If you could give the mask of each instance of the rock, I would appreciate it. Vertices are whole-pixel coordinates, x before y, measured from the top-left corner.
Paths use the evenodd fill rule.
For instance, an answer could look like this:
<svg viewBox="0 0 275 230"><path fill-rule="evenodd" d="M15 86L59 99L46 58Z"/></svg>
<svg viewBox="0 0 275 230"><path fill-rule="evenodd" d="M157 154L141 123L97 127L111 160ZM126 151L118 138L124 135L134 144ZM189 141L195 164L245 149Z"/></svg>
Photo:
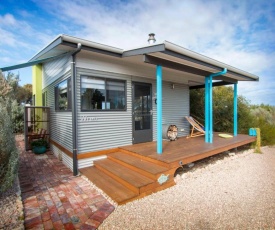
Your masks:
<svg viewBox="0 0 275 230"><path fill-rule="evenodd" d="M182 178L178 173L174 178L175 183L178 184L182 179Z"/></svg>

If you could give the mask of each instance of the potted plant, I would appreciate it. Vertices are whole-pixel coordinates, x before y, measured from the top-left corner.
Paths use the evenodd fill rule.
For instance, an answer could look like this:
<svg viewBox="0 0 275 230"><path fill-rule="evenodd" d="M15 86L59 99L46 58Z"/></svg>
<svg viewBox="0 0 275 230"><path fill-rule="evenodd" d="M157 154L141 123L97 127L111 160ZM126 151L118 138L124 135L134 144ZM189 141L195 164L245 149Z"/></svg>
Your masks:
<svg viewBox="0 0 275 230"><path fill-rule="evenodd" d="M44 139L40 139L36 140L32 142L31 141L32 151L37 154L41 154L46 152L46 149L48 145L47 141Z"/></svg>

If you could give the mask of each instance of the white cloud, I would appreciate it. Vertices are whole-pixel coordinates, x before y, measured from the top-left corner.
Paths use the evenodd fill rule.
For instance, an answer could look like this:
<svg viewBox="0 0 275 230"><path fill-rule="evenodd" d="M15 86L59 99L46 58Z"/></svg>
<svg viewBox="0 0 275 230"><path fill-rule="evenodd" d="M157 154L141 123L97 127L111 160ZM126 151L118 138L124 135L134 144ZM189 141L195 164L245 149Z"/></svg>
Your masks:
<svg viewBox="0 0 275 230"><path fill-rule="evenodd" d="M58 34L63 33L126 49L146 44L150 32L155 32L158 43L167 40L249 72L260 75L260 83L251 83L248 88L253 88L253 93L246 89L247 84L240 84L241 92L250 97L254 95L261 95L262 101L269 96L260 90L267 85L275 86L270 73L266 75L265 70L271 68L275 62L275 27L274 0L266 0L258 1L244 0L240 1L234 0L230 1L214 0L209 1L199 0L174 0L150 1L146 0L134 1L120 1L74 0L70 1L62 0L57 1L53 0L43 1L36 0L35 2L41 9L54 16L47 23L47 19L38 19L40 26L36 25L34 16L30 22L26 20L32 17L30 13L22 10L23 20L19 20L13 14L0 15L0 50L2 45L17 46L23 47L33 55ZM14 25L11 31L9 25ZM41 25L43 29L39 30Z"/></svg>

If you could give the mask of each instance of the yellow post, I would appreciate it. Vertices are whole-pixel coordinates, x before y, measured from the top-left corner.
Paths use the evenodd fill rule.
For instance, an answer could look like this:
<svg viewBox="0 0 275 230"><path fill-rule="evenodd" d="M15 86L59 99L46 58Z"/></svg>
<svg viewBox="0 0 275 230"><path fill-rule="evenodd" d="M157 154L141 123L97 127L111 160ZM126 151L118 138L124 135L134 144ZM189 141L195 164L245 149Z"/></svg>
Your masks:
<svg viewBox="0 0 275 230"><path fill-rule="evenodd" d="M34 101L33 105L36 106L42 106L42 66L43 65L40 64L32 66L32 76L33 94L34 98L33 96ZM34 122L35 120L34 127L34 131L36 131L40 128L44 128L42 122L38 122L42 119L42 110L40 109L35 109L34 114Z"/></svg>
<svg viewBox="0 0 275 230"><path fill-rule="evenodd" d="M42 66L41 64L37 64L39 65L32 66L32 79L33 91L33 95L35 95L35 102L34 106L42 106Z"/></svg>

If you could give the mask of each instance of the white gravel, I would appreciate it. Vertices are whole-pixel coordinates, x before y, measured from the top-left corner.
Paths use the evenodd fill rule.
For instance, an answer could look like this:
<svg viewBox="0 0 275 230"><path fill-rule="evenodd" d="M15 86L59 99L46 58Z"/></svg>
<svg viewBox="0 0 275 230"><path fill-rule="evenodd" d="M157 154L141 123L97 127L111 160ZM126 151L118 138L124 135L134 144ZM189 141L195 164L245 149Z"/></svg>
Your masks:
<svg viewBox="0 0 275 230"><path fill-rule="evenodd" d="M99 229L128 229L203 229L275 229L275 148L262 147L263 154L256 154L251 150L213 162L209 164L204 163L191 171L184 173L181 177L177 177L177 185L165 190L151 195L139 200L117 207L115 211L106 219Z"/></svg>

